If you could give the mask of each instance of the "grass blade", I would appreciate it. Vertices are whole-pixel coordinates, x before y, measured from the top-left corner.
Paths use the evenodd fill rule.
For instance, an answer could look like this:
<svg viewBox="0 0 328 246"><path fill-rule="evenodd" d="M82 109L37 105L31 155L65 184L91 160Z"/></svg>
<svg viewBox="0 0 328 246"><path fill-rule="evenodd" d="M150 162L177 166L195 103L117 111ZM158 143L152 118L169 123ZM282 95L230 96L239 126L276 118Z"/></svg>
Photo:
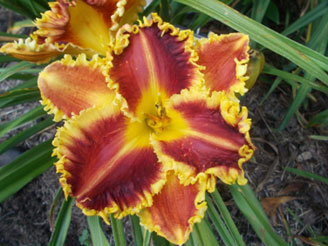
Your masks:
<svg viewBox="0 0 328 246"><path fill-rule="evenodd" d="M235 185L231 185L229 188L237 206L247 219L255 231L258 236L262 241L266 245L276 245L283 246L288 244L282 239L274 232L270 223L261 205L257 199L255 195L251 189L248 185L242 186Z"/></svg>
<svg viewBox="0 0 328 246"><path fill-rule="evenodd" d="M51 140L48 141L37 146L30 150L25 152L12 162L0 168L0 203L16 192L28 183L34 178L42 173L50 167L51 167L55 159L51 157L52 149Z"/></svg>
<svg viewBox="0 0 328 246"><path fill-rule="evenodd" d="M307 96L307 95L311 90L312 89L308 86L302 86L298 91L298 92L292 103L293 104L289 107L288 111L284 117L278 129L279 130L283 130L287 125L294 114L299 108Z"/></svg>
<svg viewBox="0 0 328 246"><path fill-rule="evenodd" d="M143 246L147 246L150 245L151 234L152 234L149 230L145 229L143 229Z"/></svg>
<svg viewBox="0 0 328 246"><path fill-rule="evenodd" d="M318 181L328 185L328 178L326 178L316 174L303 170L301 170L293 168L285 168L286 171L290 172L299 176L300 176Z"/></svg>
<svg viewBox="0 0 328 246"><path fill-rule="evenodd" d="M124 230L122 221L117 219L116 219L111 213L110 218L112 226L113 235L114 235L115 246L126 246L126 243L124 235Z"/></svg>
<svg viewBox="0 0 328 246"><path fill-rule="evenodd" d="M194 226L192 234L194 234L196 243L196 245L218 245L218 243L209 225L206 221L206 217L204 217L200 223L198 223L194 224Z"/></svg>
<svg viewBox="0 0 328 246"><path fill-rule="evenodd" d="M91 235L91 237L93 245L109 246L110 245L102 229L100 220L98 216L87 216L87 220L89 227Z"/></svg>
<svg viewBox="0 0 328 246"><path fill-rule="evenodd" d="M212 221L214 225L222 240L226 246L234 246L236 243L220 216L218 212L216 210L211 200L208 195L207 193L206 195L206 199L208 207L208 214Z"/></svg>
<svg viewBox="0 0 328 246"><path fill-rule="evenodd" d="M32 77L34 78L29 79L22 83L14 87L11 91L14 90L22 89L27 88L36 88L37 86L37 79L39 78L35 77Z"/></svg>
<svg viewBox="0 0 328 246"><path fill-rule="evenodd" d="M19 143L23 141L42 130L54 124L52 118L48 118L38 123L32 127L27 129L0 143L0 155L9 149L13 147Z"/></svg>
<svg viewBox="0 0 328 246"><path fill-rule="evenodd" d="M26 102L35 101L37 101L41 99L39 89L37 88L27 88L23 89L13 90L0 95L0 108L8 107Z"/></svg>
<svg viewBox="0 0 328 246"><path fill-rule="evenodd" d="M292 24L281 33L284 35L288 35L302 28L311 23L320 17L328 11L328 1L323 1L314 8L309 11L303 16L299 18Z"/></svg>
<svg viewBox="0 0 328 246"><path fill-rule="evenodd" d="M236 242L235 246L236 245L245 245L241 236L236 226L233 221L227 208L224 203L224 202L219 193L216 189L212 194L213 200L218 208L231 234Z"/></svg>
<svg viewBox="0 0 328 246"><path fill-rule="evenodd" d="M262 105L264 102L272 93L280 84L282 80L281 78L277 77L274 81L269 90L260 102L259 104ZM262 72L263 74L263 71Z"/></svg>
<svg viewBox="0 0 328 246"><path fill-rule="evenodd" d="M136 215L131 215L130 217L132 228L134 241L134 245L137 246L142 246L143 242L142 231L140 224L140 220L139 219Z"/></svg>
<svg viewBox="0 0 328 246"><path fill-rule="evenodd" d="M170 244L166 239L162 237L157 235L156 233L152 233L152 238L154 246L169 246Z"/></svg>
<svg viewBox="0 0 328 246"><path fill-rule="evenodd" d="M15 61L20 61L18 59L10 56L4 55L0 55L0 63L10 62Z"/></svg>
<svg viewBox="0 0 328 246"><path fill-rule="evenodd" d="M21 71L32 67L34 65L31 63L26 61L22 61L10 67L4 68L5 69L0 69L1 72L0 77L0 82L4 80L12 75Z"/></svg>
<svg viewBox="0 0 328 246"><path fill-rule="evenodd" d="M325 110L319 113L315 116L308 122L307 127L311 127L315 125L319 125L328 126L328 109Z"/></svg>
<svg viewBox="0 0 328 246"><path fill-rule="evenodd" d="M46 112L44 111L42 106L39 106L31 110L27 113L18 118L4 124L0 125L0 137L2 136L9 131L18 126L29 121L31 121L39 118L42 116L46 115Z"/></svg>
<svg viewBox="0 0 328 246"><path fill-rule="evenodd" d="M251 18L261 23L269 5L270 1L271 0L256 0L254 1L253 2L253 6L251 14Z"/></svg>
<svg viewBox="0 0 328 246"><path fill-rule="evenodd" d="M0 5L13 11L18 13L31 19L34 19L35 17L35 16L32 11L27 8L27 9L18 2L20 1L14 0L9 1L7 0L0 0Z"/></svg>
<svg viewBox="0 0 328 246"><path fill-rule="evenodd" d="M312 139L322 141L328 141L328 136L316 135L310 135L309 138Z"/></svg>
<svg viewBox="0 0 328 246"><path fill-rule="evenodd" d="M52 234L51 238L49 242L49 246L61 246L65 245L65 242L67 233L70 223L71 219L72 209L73 199L69 196L68 199L63 201L62 205L56 220L55 229Z"/></svg>
<svg viewBox="0 0 328 246"><path fill-rule="evenodd" d="M328 87L314 82L306 78L304 78L295 74L290 73L282 70L277 69L272 66L268 64L265 64L263 69L262 72L264 74L274 75L279 77L285 80L289 80L296 81L300 83L308 86L314 89L322 92L326 94L328 94Z"/></svg>
<svg viewBox="0 0 328 246"><path fill-rule="evenodd" d="M52 231L54 230L55 222L54 218L55 214L55 209L62 193L63 192L61 186L57 191L57 192L52 202L49 214L49 219L50 227Z"/></svg>
<svg viewBox="0 0 328 246"><path fill-rule="evenodd" d="M198 10L220 21L236 30L247 34L255 41L267 48L285 57L304 69L327 85L328 85L328 76L321 68L328 70L328 58L292 40L249 18L243 15L226 5L218 1L212 0L175 0L178 2L185 4Z"/></svg>

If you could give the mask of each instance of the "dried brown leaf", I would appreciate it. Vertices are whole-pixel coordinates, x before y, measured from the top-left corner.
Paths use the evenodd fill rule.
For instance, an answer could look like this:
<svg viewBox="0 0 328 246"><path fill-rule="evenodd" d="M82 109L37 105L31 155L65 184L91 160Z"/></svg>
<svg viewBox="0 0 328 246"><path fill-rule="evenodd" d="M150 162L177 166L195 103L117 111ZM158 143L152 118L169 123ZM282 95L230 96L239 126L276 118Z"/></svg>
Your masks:
<svg viewBox="0 0 328 246"><path fill-rule="evenodd" d="M261 203L264 209L268 216L270 216L272 220L275 225L277 224L277 208L282 204L296 199L296 197L286 196L283 196L279 197L271 197L265 198L261 200Z"/></svg>

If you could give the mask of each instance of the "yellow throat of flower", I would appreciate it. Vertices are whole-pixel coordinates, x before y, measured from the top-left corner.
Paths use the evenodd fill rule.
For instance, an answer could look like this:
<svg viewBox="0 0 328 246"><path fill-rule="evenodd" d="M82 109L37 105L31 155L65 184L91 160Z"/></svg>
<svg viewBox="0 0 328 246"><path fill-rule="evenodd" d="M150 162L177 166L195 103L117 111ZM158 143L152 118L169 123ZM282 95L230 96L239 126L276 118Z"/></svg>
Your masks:
<svg viewBox="0 0 328 246"><path fill-rule="evenodd" d="M157 104L156 102L155 106L157 115L156 113L156 115L145 113L145 121L146 125L152 129L154 133L160 133L170 124L171 120L172 119L167 116L166 110L163 106L161 98L159 93Z"/></svg>

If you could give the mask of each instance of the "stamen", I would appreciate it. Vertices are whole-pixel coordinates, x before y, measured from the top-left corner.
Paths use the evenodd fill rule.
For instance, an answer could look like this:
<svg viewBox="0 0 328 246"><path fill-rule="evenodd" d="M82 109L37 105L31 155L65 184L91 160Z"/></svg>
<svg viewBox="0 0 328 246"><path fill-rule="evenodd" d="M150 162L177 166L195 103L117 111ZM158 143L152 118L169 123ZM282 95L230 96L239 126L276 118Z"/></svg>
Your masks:
<svg viewBox="0 0 328 246"><path fill-rule="evenodd" d="M166 114L166 110L163 106L162 99L161 101L160 93L158 93L158 100L155 106L157 114L157 116L155 116L151 114L145 113L146 117L145 122L146 120L146 124L156 133L159 133L163 131L168 124L169 124L171 120Z"/></svg>

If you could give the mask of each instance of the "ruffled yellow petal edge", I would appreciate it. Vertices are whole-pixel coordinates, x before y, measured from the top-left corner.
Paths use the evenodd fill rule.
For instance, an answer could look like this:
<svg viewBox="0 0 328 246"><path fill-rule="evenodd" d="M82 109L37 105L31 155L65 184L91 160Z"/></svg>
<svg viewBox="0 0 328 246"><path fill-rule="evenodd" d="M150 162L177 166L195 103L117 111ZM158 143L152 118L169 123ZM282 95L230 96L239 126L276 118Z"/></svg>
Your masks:
<svg viewBox="0 0 328 246"><path fill-rule="evenodd" d="M105 77L107 82L111 80L108 77L108 72L112 64L110 60L110 58L102 58L97 55L94 55L91 60L87 60L87 56L84 54L80 54L75 60L69 55L65 55L63 59L59 61L65 65L74 67L75 66L79 66L81 65L88 66L94 69L96 68L100 69L100 70ZM61 110L56 107L51 101L51 100L42 95L42 92L41 94L41 99L43 99L39 102L44 106L44 110L49 114L53 114L54 116L54 121L58 122L64 119L69 119L69 117ZM90 83L93 82L91 78Z"/></svg>
<svg viewBox="0 0 328 246"><path fill-rule="evenodd" d="M61 174L59 181L62 187L66 200L72 193L72 189L71 185L67 183L67 178L71 177L71 173L65 170L64 164L70 161L62 154L65 138L74 135L79 136L79 129L91 124L97 117L97 112L105 107L99 106L95 106L81 111L79 115L74 115L72 118L65 122L64 126L59 128L52 143L55 148L53 150L52 157L56 156L59 160L54 164L56 167L56 172ZM107 207L101 210L89 209L84 207L78 203L76 204L86 216L99 216L109 225L110 223L108 218L110 214L114 214L114 217L120 219L127 215L131 215L140 212L143 208L152 206L153 200L153 196L159 193L166 182L166 173L164 169L158 181L151 185L150 192L145 192L144 194L145 198L141 198L141 202L135 207L125 207L122 211L116 203L111 207ZM120 106L120 102L113 100L112 107L113 114L119 110Z"/></svg>
<svg viewBox="0 0 328 246"><path fill-rule="evenodd" d="M248 90L246 87L246 83L244 82L250 78L246 75L247 71L247 67L249 60L249 52L250 48L248 45L247 48L245 52L246 56L246 59L238 60L236 57L234 60L236 64L236 78L241 82L234 84L234 85L230 87L229 92L234 93L239 93L240 95L244 95ZM202 38L198 40L197 39L195 45L197 49L197 47L205 43L209 43L217 41L219 41L228 37L234 35L234 33L217 35L217 34L210 32L208 36L208 38ZM249 37L245 34L244 34L247 38Z"/></svg>
<svg viewBox="0 0 328 246"><path fill-rule="evenodd" d="M60 55L60 54L67 53L74 55L77 55L81 53L85 53L89 58L96 53L89 49L84 49L71 43L67 44L55 44L47 43L39 44L36 40L30 37L26 39L19 39L11 43L7 43L0 48L0 52L4 53L19 59L22 60L33 62L37 64L41 64L46 63Z"/></svg>
<svg viewBox="0 0 328 246"><path fill-rule="evenodd" d="M205 84L204 81L204 74L200 71L205 69L204 67L197 64L198 59L198 55L194 48L194 36L193 31L189 30L181 30L175 27L171 24L163 21L158 15L157 13L151 13L152 20L145 17L143 17L143 22L138 19L138 25L132 25L127 24L121 27L117 32L115 39L113 39L110 45L112 51L114 55L120 55L127 46L128 48L130 34L137 34L140 28L146 28L151 26L155 23L162 32L162 36L163 35L171 30L170 35L177 37L179 41L185 41L185 47L184 45L185 52L190 54L189 63L193 64L197 70L196 71L196 75L192 82L193 85L192 88L199 89L203 88ZM135 118L127 109L128 105L124 98L119 94L118 89L119 85L111 80L109 84L109 88L114 89L117 93L117 97L122 101L123 101L121 110L130 118Z"/></svg>
<svg viewBox="0 0 328 246"><path fill-rule="evenodd" d="M251 119L248 118L248 110L245 106L240 110L239 100L233 95L226 94L224 91L219 92L213 91L212 95L208 96L206 89L202 90L189 90L185 89L178 95L173 95L166 106L168 111L171 106L170 105L178 104L184 101L189 101L202 99L206 100L207 104L210 108L216 108L219 104L220 108L221 114L225 121L230 125L238 128L239 132L245 136L246 144L240 147L238 152L240 157L238 161L238 167L240 168L240 172L231 168L227 174L224 169L218 171L218 167L211 168L194 176L194 172L192 168L181 162L176 161L162 152L159 143L152 138L151 137L151 142L159 159L167 170L175 170L175 174L180 178L181 182L185 185L196 183L199 179L205 180L207 185L206 188L209 192L214 192L216 184L216 180L215 176L225 183L230 185L237 182L240 185L244 185L248 182L244 175L244 170L242 169L242 165L249 160L250 160L256 148L251 141L249 132L251 125ZM206 178L203 178L204 174Z"/></svg>
<svg viewBox="0 0 328 246"><path fill-rule="evenodd" d="M145 5L146 5L146 1L144 0L135 0L131 1L124 0L120 0L117 5L118 8L115 12L112 18L113 22L115 23L110 30L113 31L117 31L117 29L127 23L132 23L137 20L139 19L138 13L140 13ZM119 9L120 7L122 10Z"/></svg>
<svg viewBox="0 0 328 246"><path fill-rule="evenodd" d="M205 200L205 192L207 187L208 179L207 175L203 174L199 174L197 178L193 184L197 184L198 186L199 191L194 201L195 208L197 209L197 213L193 216L189 218L188 222L189 226L189 231L192 232L193 224L201 222L207 209L207 204ZM141 211L141 214L138 214L140 219L140 224L152 232L154 231L159 235L165 238L168 238L161 232L161 228L157 225L154 225L151 216L144 216L146 215L140 216L145 211ZM166 172L168 176L170 172L174 172L176 171L170 170ZM185 242L180 241L182 242L174 242L176 243L180 245L181 245ZM214 179L214 190L215 188L215 183L216 185L215 178ZM181 181L179 178L179 180L180 184L184 185ZM169 216L173 216L171 215L166 215Z"/></svg>

